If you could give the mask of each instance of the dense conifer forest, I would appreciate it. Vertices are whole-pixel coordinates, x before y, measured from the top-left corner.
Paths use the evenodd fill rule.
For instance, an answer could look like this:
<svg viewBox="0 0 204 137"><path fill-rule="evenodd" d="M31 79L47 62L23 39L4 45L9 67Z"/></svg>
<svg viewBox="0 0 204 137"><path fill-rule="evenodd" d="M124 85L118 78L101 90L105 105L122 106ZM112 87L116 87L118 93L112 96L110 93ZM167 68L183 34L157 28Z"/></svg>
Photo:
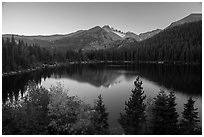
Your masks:
<svg viewBox="0 0 204 137"><path fill-rule="evenodd" d="M127 42L122 44L118 44L118 46L123 45L123 46L116 49L115 48L111 50L101 50L97 52L92 52L87 54L89 59L104 60L112 60L139 61L155 61L178 62L189 62L187 63L194 62L201 63L202 61L202 23L200 20L199 22L195 22L186 24L163 30L158 34L153 37L143 41L139 42L133 41L135 42Z"/></svg>
<svg viewBox="0 0 204 137"><path fill-rule="evenodd" d="M11 39L2 39L2 52L3 72L7 72L29 68L37 66L44 64L55 64L53 63L76 61L78 62L83 61L131 61L158 62L160 61L170 63L194 63L201 64L202 60L202 22L201 21L197 22L189 23L183 25L172 27L174 28L168 28L153 37L146 40L140 42L134 41L129 40L128 38L124 40L119 42L115 42L114 48L94 51L82 51L84 50L75 51L69 50L63 54L55 49L49 50L45 48L41 48L36 45L29 45L20 40L16 41L13 35Z"/></svg>

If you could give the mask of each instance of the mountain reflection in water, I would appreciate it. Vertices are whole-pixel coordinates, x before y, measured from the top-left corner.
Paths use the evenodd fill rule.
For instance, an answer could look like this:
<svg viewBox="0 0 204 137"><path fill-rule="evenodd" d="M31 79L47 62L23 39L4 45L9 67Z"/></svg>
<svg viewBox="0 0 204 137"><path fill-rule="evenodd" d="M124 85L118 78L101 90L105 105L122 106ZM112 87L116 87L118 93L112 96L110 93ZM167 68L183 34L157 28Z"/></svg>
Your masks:
<svg viewBox="0 0 204 137"><path fill-rule="evenodd" d="M176 92L177 102L178 106L177 107L179 114L183 109L183 105L191 95L196 99L196 107L198 108L199 114L200 119L202 120L202 116L201 112L202 104L202 67L200 66L179 65L137 64L129 64L125 63L121 64L115 63L110 64L77 64L66 67L47 69L42 70L31 73L20 75L5 77L2 78L2 84L3 90L2 94L4 103L8 100L14 101L23 96L25 92L25 87L30 79L41 85L48 88L53 84L57 82L61 82L66 88L70 89L70 94L76 95L82 98L88 103L92 104L99 94L102 94L105 103L109 112L110 112L109 119L110 124L113 128L119 126L117 120L119 117L119 113L124 111L124 102L128 100L130 92L133 87L133 81L135 80L136 76L140 76L143 83L144 91L148 98L154 98L158 92L161 87L168 91L173 90Z"/></svg>

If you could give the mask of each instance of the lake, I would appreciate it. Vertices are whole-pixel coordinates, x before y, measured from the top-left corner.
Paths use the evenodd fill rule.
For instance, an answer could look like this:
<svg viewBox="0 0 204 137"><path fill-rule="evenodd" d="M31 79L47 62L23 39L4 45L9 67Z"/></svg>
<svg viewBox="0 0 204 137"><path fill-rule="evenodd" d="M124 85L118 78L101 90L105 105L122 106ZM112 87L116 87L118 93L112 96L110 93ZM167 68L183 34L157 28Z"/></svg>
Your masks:
<svg viewBox="0 0 204 137"><path fill-rule="evenodd" d="M29 80L33 80L40 85L48 89L49 89L51 85L55 85L59 83L65 88L68 89L68 95L75 95L81 98L85 102L92 105L94 104L94 102L101 93L104 103L109 113L109 123L110 127L113 131L121 128L118 120L120 113L124 113L125 102L130 97L131 91L134 87L133 83L137 76L141 78L145 95L147 96L146 101L153 101L153 99L161 89L164 89L168 94L171 90L175 91L177 106L177 110L181 118L181 113L183 110L183 106L191 96L195 101L195 107L198 108L199 116L201 120L200 126L202 122L202 66L178 65L156 64L142 64L120 63L101 63L99 64L74 64L67 67L53 68L49 68L34 72L21 75L2 77L2 84L3 90L2 94L3 100L3 104L10 100L14 101L26 94L25 90L25 86L27 85Z"/></svg>

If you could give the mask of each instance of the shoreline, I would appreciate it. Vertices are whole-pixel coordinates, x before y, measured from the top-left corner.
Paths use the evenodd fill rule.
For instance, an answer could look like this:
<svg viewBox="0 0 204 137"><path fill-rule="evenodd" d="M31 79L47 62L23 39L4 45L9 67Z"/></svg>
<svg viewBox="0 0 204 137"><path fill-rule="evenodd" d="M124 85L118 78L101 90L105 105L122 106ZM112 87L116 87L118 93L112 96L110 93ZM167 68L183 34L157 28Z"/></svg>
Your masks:
<svg viewBox="0 0 204 137"><path fill-rule="evenodd" d="M158 61L79 61L81 62L76 61L74 62L63 63L47 64L42 64L42 65L37 67L31 68L15 71L6 72L2 73L2 77L10 76L33 72L38 70L48 68L52 68L64 66L67 66L75 64L85 64L102 63L133 63L150 64L156 64L160 65L158 64L179 65L201 65L203 64L195 63L189 63L185 62L187 63L181 62L174 62Z"/></svg>

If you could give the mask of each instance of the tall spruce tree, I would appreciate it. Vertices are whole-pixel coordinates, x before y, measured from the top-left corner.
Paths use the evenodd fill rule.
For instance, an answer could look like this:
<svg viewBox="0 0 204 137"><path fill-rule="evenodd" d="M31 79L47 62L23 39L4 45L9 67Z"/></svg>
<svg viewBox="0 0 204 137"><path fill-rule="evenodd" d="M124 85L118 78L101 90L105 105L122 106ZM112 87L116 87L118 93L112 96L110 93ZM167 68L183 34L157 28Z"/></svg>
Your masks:
<svg viewBox="0 0 204 137"><path fill-rule="evenodd" d="M167 104L168 102L167 106L168 104L167 116L168 114L167 125L167 133L170 134L178 134L178 116L179 116L176 110L176 105L177 105L175 101L176 98L174 92L170 92L169 96L168 94L168 99Z"/></svg>
<svg viewBox="0 0 204 137"><path fill-rule="evenodd" d="M153 123L152 130L153 134L167 134L167 121L168 117L167 114L168 110L168 106L167 101L168 101L168 97L164 91L165 90L160 90L160 91L154 100L154 105L155 105L153 109L153 114L152 125Z"/></svg>
<svg viewBox="0 0 204 137"><path fill-rule="evenodd" d="M132 93L130 96L129 101L125 102L126 107L125 108L125 114L120 114L120 117L119 122L122 126L124 130L125 134L143 134L144 132L144 124L146 120L145 110L146 104L145 106L144 101L146 97L144 94L143 88L142 85L142 81L139 80L139 77L137 77L135 83L134 81L135 88L131 91Z"/></svg>
<svg viewBox="0 0 204 137"><path fill-rule="evenodd" d="M182 134L201 134L201 129L198 125L199 120L200 122L198 115L197 108L194 108L194 105L195 101L191 98L193 97L190 97L187 102L188 103L184 104L184 111L182 113L183 118L182 119L180 123L181 133Z"/></svg>
<svg viewBox="0 0 204 137"><path fill-rule="evenodd" d="M153 112L153 134L160 134L167 135L178 134L178 114L176 110L176 105L177 105L175 101L176 98L174 92L170 92L168 96L167 95L165 92L166 91L161 90L156 97L154 101L155 107L154 105Z"/></svg>
<svg viewBox="0 0 204 137"><path fill-rule="evenodd" d="M108 112L107 114L106 109L102 99L102 97L103 96L99 95L94 107L94 111L91 118L91 122L93 125L94 133L97 134L109 134L109 129L108 131L109 126L108 121Z"/></svg>

